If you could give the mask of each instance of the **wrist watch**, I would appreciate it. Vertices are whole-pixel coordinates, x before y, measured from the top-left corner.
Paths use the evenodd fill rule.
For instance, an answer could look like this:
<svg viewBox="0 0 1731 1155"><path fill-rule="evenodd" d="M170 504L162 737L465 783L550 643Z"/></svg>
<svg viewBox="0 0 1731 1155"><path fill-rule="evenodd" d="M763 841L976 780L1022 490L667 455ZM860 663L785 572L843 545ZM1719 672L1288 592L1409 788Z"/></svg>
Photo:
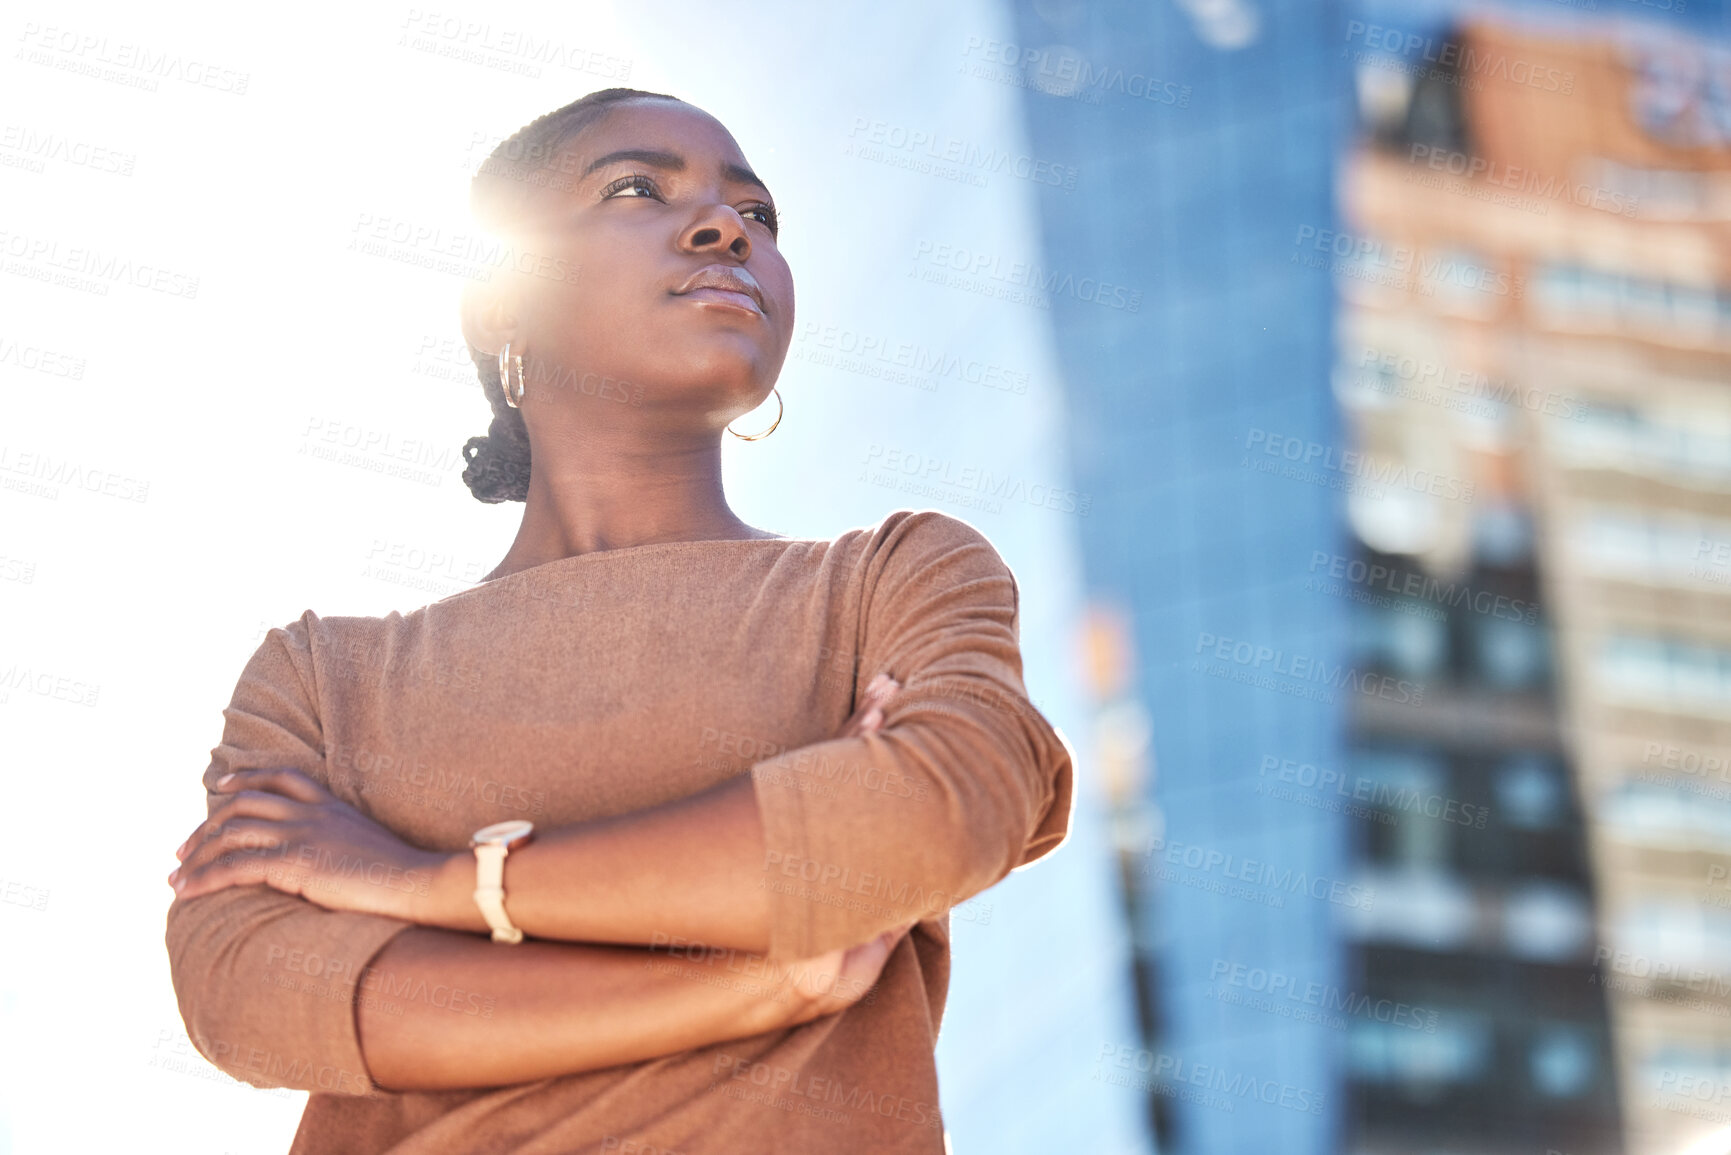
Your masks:
<svg viewBox="0 0 1731 1155"><path fill-rule="evenodd" d="M526 820L507 820L484 827L473 834L470 842L477 859L476 888L472 896L492 931L492 941L515 944L521 942L524 933L511 923L504 906L503 871L505 858L511 850L519 849L531 840L533 824Z"/></svg>

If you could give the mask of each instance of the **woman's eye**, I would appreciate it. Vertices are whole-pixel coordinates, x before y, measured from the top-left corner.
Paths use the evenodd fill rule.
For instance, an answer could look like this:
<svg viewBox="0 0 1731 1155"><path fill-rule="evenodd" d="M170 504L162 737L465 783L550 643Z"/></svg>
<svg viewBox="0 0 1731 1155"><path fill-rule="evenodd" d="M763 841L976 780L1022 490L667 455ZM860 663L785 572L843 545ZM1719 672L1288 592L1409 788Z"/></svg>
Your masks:
<svg viewBox="0 0 1731 1155"><path fill-rule="evenodd" d="M778 233L778 217L775 209L767 205L755 205L746 209L742 215L759 221L768 227L772 234Z"/></svg>
<svg viewBox="0 0 1731 1155"><path fill-rule="evenodd" d="M622 178L610 184L603 190L602 199L606 199L628 189L636 190L650 197L658 197L658 191L652 179L639 173Z"/></svg>

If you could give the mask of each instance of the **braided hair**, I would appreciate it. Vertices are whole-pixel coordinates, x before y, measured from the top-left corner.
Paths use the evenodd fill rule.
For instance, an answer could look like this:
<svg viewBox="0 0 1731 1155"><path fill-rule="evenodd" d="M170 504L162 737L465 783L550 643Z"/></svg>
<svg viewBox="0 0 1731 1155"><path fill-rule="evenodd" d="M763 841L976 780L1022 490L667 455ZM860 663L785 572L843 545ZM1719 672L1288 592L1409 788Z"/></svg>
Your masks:
<svg viewBox="0 0 1731 1155"><path fill-rule="evenodd" d="M478 170L471 184L471 208L477 219L505 230L533 185L545 183L556 172L559 149L618 102L634 99L679 100L674 96L628 88L609 88L592 93L536 119L500 143ZM462 450L467 465L461 477L477 500L488 503L527 500L531 467L529 439L521 411L506 404L496 355L468 347L493 415L487 435L469 438Z"/></svg>

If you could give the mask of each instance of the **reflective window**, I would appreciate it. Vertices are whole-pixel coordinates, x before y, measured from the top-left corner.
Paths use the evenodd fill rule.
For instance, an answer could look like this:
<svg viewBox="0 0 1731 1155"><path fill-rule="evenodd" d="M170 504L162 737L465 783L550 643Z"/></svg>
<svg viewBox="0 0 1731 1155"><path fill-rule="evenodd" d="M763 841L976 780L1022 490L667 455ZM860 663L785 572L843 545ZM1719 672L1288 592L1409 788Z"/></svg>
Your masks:
<svg viewBox="0 0 1731 1155"><path fill-rule="evenodd" d="M1348 1037L1348 1066L1355 1078L1368 1083L1451 1084L1475 1082L1488 1075L1493 1055L1493 1033L1487 1015L1451 1008L1440 1013L1435 1031L1415 1031L1406 1026L1372 1021L1354 1021Z"/></svg>
<svg viewBox="0 0 1731 1155"><path fill-rule="evenodd" d="M1702 785L1688 781L1636 780L1622 783L1602 796L1598 805L1598 819L1613 837L1625 842L1681 850L1731 851L1731 799L1698 788Z"/></svg>
<svg viewBox="0 0 1731 1155"><path fill-rule="evenodd" d="M1551 761L1535 755L1517 755L1504 762L1493 775L1492 782L1498 814L1506 825L1527 829L1542 829L1557 825L1563 817L1566 801L1563 783Z"/></svg>
<svg viewBox="0 0 1731 1155"><path fill-rule="evenodd" d="M1436 677L1444 672L1448 654L1447 624L1433 613L1423 612L1435 609L1417 599L1391 599L1388 606L1358 604L1353 615L1353 640L1355 663L1361 669L1387 670L1399 676L1421 680Z"/></svg>
<svg viewBox="0 0 1731 1155"><path fill-rule="evenodd" d="M1594 1041L1589 1033L1578 1026L1561 1024L1543 1027L1534 1032L1527 1055L1529 1076L1535 1089L1544 1097L1568 1099L1580 1097L1592 1090L1598 1079L1598 1063Z"/></svg>

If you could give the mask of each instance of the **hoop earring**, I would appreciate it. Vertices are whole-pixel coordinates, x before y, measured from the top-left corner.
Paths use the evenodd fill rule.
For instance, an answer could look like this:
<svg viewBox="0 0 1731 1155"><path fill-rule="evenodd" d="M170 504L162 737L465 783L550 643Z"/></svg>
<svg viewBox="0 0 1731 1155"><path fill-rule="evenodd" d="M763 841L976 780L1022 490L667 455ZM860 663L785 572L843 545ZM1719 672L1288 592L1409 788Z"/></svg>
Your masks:
<svg viewBox="0 0 1731 1155"><path fill-rule="evenodd" d="M742 435L732 430L731 425L727 426L727 431L742 440L751 441L763 439L773 432L782 418L784 411L784 406L777 388L771 387L778 404L778 412L775 421L766 429L760 433L751 435Z"/></svg>
<svg viewBox="0 0 1731 1155"><path fill-rule="evenodd" d="M509 356L510 345L508 341L498 355L498 365L502 389L506 403L510 408L520 408L526 387L522 355L518 354L513 358ZM514 392L511 385L510 364L513 359L516 367L517 384Z"/></svg>

